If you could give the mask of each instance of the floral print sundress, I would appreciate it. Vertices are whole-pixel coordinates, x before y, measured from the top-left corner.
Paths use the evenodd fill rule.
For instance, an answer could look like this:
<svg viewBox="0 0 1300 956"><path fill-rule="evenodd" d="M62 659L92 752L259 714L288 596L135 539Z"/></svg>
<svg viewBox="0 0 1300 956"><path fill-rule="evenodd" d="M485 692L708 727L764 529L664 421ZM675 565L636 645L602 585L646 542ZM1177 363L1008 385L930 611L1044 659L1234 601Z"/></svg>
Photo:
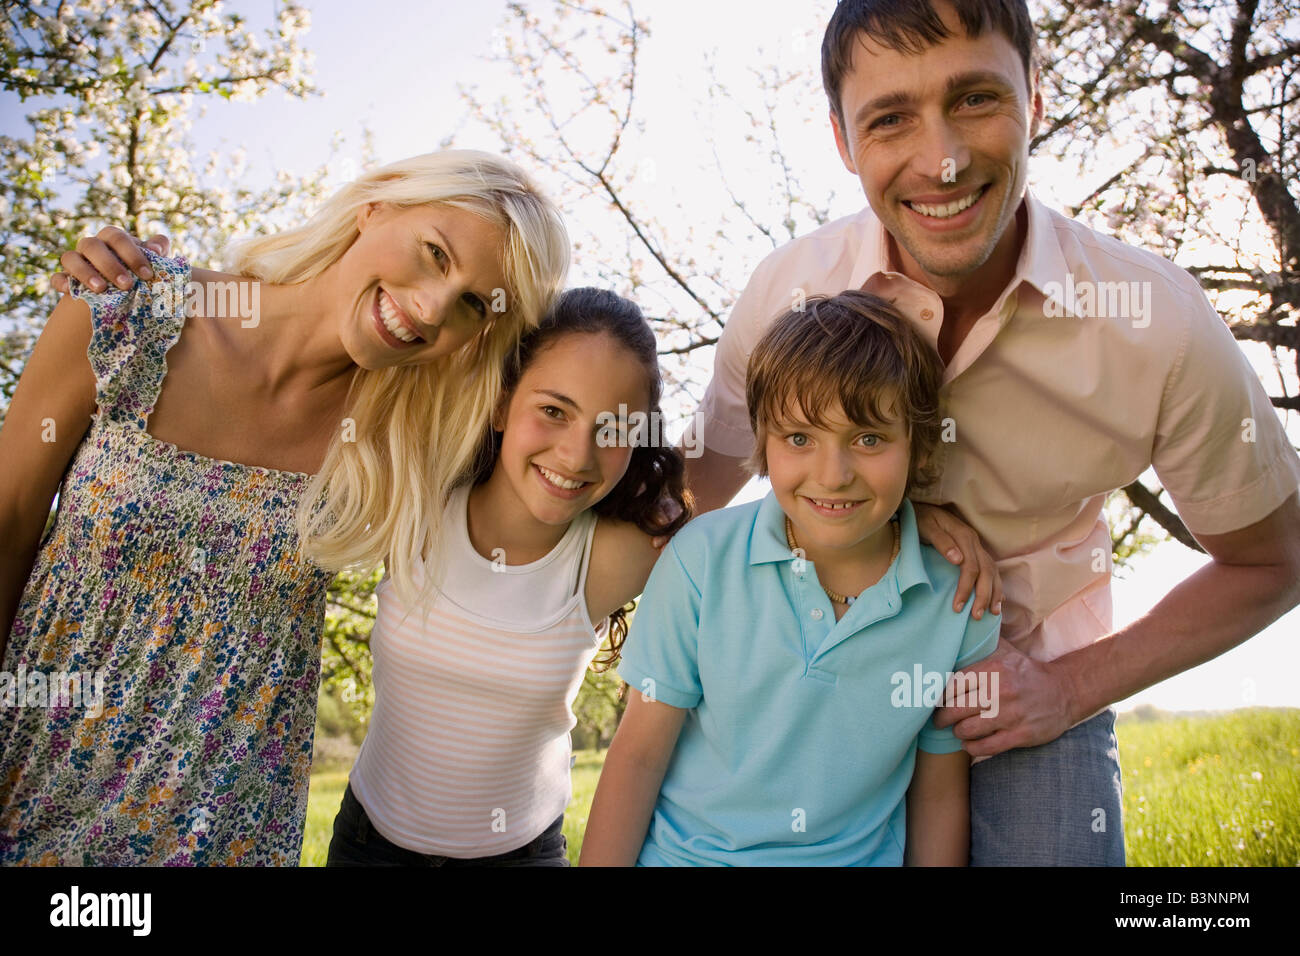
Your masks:
<svg viewBox="0 0 1300 956"><path fill-rule="evenodd" d="M96 378L97 412L60 485L56 519L43 538L11 628L0 687L0 865L297 865L300 856L311 764L326 590L332 576L300 554L295 512L311 476L207 458L149 436L145 426L163 385L166 352L181 335L190 269L185 260L149 256L156 280L127 292L75 290L92 309L93 327L88 356Z"/></svg>

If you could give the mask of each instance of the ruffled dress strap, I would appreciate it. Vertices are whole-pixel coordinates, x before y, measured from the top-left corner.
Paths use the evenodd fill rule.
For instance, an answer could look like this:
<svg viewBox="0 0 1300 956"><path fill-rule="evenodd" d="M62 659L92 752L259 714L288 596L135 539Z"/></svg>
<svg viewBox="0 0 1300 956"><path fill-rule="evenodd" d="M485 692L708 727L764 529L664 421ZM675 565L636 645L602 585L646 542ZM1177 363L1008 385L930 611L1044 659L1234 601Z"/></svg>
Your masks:
<svg viewBox="0 0 1300 956"><path fill-rule="evenodd" d="M157 401L166 372L165 354L179 338L185 319L187 294L192 270L184 258L166 258L144 249L155 276L149 283L137 278L131 290L110 289L95 293L72 279L70 293L90 305L92 317L92 334L87 354L96 379L96 399L100 415L121 426L143 431Z"/></svg>

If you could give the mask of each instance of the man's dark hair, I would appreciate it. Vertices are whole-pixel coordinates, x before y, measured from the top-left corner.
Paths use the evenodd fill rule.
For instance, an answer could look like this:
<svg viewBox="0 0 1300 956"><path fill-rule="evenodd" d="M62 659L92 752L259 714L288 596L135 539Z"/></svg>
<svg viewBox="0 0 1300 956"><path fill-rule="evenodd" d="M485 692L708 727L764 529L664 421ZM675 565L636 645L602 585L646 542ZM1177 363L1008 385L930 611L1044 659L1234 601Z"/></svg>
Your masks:
<svg viewBox="0 0 1300 956"><path fill-rule="evenodd" d="M841 107L841 86L851 67L855 44L860 43L860 34L866 34L876 43L902 53L915 54L951 36L932 0L840 0L825 32L822 47L822 70L824 86L833 112L842 130L845 122ZM1025 0L944 0L953 7L967 36L974 38L994 29L1006 36L1024 63L1027 88L1032 86L1032 75L1037 65L1033 28Z"/></svg>

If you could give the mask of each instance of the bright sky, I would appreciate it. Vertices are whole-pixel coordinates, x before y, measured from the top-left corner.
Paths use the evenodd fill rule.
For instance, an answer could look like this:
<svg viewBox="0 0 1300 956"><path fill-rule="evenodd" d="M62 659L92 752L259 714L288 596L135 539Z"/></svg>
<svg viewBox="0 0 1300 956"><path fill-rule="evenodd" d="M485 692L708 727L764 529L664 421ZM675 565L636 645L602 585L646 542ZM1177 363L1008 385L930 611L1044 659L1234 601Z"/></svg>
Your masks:
<svg viewBox="0 0 1300 956"><path fill-rule="evenodd" d="M456 84L477 86L488 99L510 94L509 74L486 60L505 15L505 0L434 4L417 0L369 0L362 4L320 0L312 4L313 23L303 42L315 55L315 83L326 95L302 103L275 92L251 104L216 101L194 127L196 151L247 149L250 180L269 179L277 169L303 174L327 160L335 133L343 140L333 168L341 182L350 177L360 159L363 129L370 129L380 163L435 149L452 134L457 146L501 151L493 134L467 121L467 109ZM639 16L650 19L651 34L642 52L637 111L646 128L633 139L629 156L651 164L655 188L666 206L679 201L687 218L692 206L706 205L698 190L716 188L708 141L739 133L707 115L704 59L714 57L720 75L741 88L749 62L816 63L820 32L835 4L827 0L806 3L678 0L647 0L636 5ZM1247 705L1300 706L1300 687L1290 676L1300 668L1300 614L1297 610L1236 651L1127 700L1122 708L1147 701L1165 709L1223 709ZM841 168L824 122L787 145L793 165L817 199L834 189L832 216L853 212L863 204L857 182ZM1115 581L1116 625L1139 616L1205 558L1171 541L1143 561L1130 579ZM1035 160L1030 186L1052 206L1063 205L1049 167ZM271 22L276 0L244 0L225 4L246 14L255 26ZM0 132L22 135L24 108L13 99L0 97ZM771 184L738 165L732 187L741 196L763 197ZM825 115L819 83L813 81L804 92L810 113ZM766 493L756 482L741 497L748 498ZM1272 367L1260 366L1275 391ZM538 170L544 185L555 181L546 170ZM746 275L736 274L732 284L742 286ZM699 355L705 369L711 356Z"/></svg>

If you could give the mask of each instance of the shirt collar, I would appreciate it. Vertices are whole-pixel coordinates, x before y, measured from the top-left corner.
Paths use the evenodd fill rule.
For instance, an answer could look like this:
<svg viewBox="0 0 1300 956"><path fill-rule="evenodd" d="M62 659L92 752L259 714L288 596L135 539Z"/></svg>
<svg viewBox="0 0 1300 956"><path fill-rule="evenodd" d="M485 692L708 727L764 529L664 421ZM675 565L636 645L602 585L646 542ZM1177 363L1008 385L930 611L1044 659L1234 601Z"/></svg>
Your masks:
<svg viewBox="0 0 1300 956"><path fill-rule="evenodd" d="M773 490L761 502L750 539L749 562L751 566L760 564L791 560L793 556L787 544L785 533L785 515ZM910 501L904 499L900 508L900 554L889 573L896 574L899 594L918 583L933 587L933 583L925 568L914 510Z"/></svg>
<svg viewBox="0 0 1300 956"><path fill-rule="evenodd" d="M1062 292L1067 266L1052 220L1052 212L1026 190L1024 201L1027 209L1026 236L1013 277L1001 299L1024 283L1031 285L1045 298L1055 298L1068 311L1071 304L1063 301ZM860 289L875 275L906 278L890 263L891 239L881 220L868 208L863 210L863 237L848 288Z"/></svg>
<svg viewBox="0 0 1300 956"><path fill-rule="evenodd" d="M1035 288L1045 299L1052 298L1062 301L1062 282L1069 271L1053 220L1054 213L1027 193L1028 223L1026 240L1022 250L1013 285L1021 281ZM1065 303L1067 311L1073 303Z"/></svg>

